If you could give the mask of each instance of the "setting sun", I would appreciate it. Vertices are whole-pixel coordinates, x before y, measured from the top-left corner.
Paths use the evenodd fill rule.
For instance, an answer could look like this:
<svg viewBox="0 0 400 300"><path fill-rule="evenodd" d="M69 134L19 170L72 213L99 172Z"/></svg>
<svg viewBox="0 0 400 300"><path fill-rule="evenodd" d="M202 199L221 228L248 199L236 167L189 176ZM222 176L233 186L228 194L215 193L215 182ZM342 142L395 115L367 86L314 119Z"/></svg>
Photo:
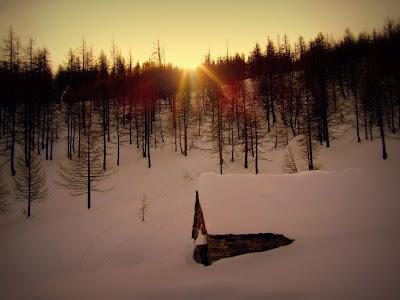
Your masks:
<svg viewBox="0 0 400 300"><path fill-rule="evenodd" d="M338 38L348 26L355 33L379 27L387 17L400 14L400 5L395 0L373 1L367 6L363 0L347 1L323 1L317 0L295 1L266 1L254 0L242 2L203 0L205 1L185 1L181 0L163 1L45 1L23 1L1 2L0 7L0 32L5 33L11 24L24 42L31 36L38 46L45 45L50 50L52 63L55 68L66 60L66 53L69 48L79 48L83 36L96 53L102 49L109 55L113 40L126 57L131 48L133 61L142 63L151 57L158 39L165 52L166 61L185 68L195 68L210 50L212 58L226 55L227 42L231 51L248 54L257 41L264 46L268 37L276 41L278 36L286 33L293 43L301 34L307 41L319 32L328 33ZM22 9L29 13L23 18L18 18ZM341 22L337 22L339 14Z"/></svg>
<svg viewBox="0 0 400 300"><path fill-rule="evenodd" d="M185 69L194 70L201 64L201 60L200 59L198 60L192 59L194 58L189 55L187 56L176 57L172 56L170 57L170 61L175 65Z"/></svg>

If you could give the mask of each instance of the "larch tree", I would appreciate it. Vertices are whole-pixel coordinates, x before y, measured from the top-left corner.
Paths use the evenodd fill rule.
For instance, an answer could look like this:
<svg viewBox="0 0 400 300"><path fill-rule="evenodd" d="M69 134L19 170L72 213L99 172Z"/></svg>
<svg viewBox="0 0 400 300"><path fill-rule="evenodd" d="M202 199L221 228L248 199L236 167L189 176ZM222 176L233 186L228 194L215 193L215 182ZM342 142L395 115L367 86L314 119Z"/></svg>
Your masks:
<svg viewBox="0 0 400 300"><path fill-rule="evenodd" d="M41 157L37 155L35 151L29 151L28 156L28 164L26 167L25 161L23 157L19 157L17 161L18 163L18 172L14 178L15 198L18 200L25 201L27 204L26 215L28 219L31 216L32 204L34 202L42 201L46 199L48 195L46 184L46 178L45 173L42 166L42 161Z"/></svg>
<svg viewBox="0 0 400 300"><path fill-rule="evenodd" d="M8 93L5 95L8 102L9 112L10 117L11 115L11 128L10 132L11 136L9 149L10 151L10 165L11 175L15 176L16 172L15 168L16 138L16 125L17 101L19 91L18 86L19 78L18 78L20 66L20 43L19 39L16 35L12 27L10 27L8 31L8 36L2 41L4 42L3 49L5 58L4 62L5 68L8 73L9 80Z"/></svg>
<svg viewBox="0 0 400 300"><path fill-rule="evenodd" d="M107 171L103 170L102 157L103 154L100 145L100 140L101 130L99 129L101 122L96 114L92 112L92 103L89 103L87 108L84 110L87 112L86 121L86 128L84 128L82 143L81 156L73 155L73 158L65 164L60 164L60 176L62 180L58 183L62 186L70 189L73 196L87 195L87 208L91 209L92 192L102 192L106 190L99 185L113 172L109 170Z"/></svg>

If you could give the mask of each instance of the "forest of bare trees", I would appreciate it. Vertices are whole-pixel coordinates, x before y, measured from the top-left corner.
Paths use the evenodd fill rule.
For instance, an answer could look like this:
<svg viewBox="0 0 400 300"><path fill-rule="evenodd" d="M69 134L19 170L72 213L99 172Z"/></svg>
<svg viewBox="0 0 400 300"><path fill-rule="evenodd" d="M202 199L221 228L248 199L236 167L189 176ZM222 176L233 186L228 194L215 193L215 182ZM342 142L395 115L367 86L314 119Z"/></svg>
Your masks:
<svg viewBox="0 0 400 300"><path fill-rule="evenodd" d="M71 189L74 195L87 194L87 207L91 208L91 192L101 190L100 183L126 161L119 151L122 146L130 147L142 156L149 169L152 165L153 150L170 141L173 151L189 156L194 142L203 137L212 143L211 151L217 154L220 174L224 169L224 162L242 160L245 169L253 162L254 170L258 174L261 153L268 157L269 146L286 149L287 167L293 172L300 171L293 153L293 141L297 142L307 170L316 169L315 159L319 147L334 144L335 130L342 123L352 123L356 142L379 138L381 142L381 155L383 159L391 158L386 149L386 140L400 130L400 24L389 20L381 31L363 32L356 36L348 29L339 40L320 33L308 43L301 37L292 45L285 35L275 41L268 39L264 45L256 44L248 57L243 54L226 55L215 60L208 53L196 71L184 70L166 63L160 43L156 44L152 59L141 64L133 62L132 54L125 58L114 41L110 53L102 51L96 56L83 37L79 48L67 50L65 62L56 70L51 70L50 53L46 48L36 47L33 38L23 44L11 27L3 39L0 72L0 148L1 162L15 179L19 199L27 201L29 217L31 201L45 199L45 176L39 176L43 160L52 161L56 144L63 144L57 148L66 159L60 166L61 184ZM0 212L7 207L1 200L5 190L4 183L0 179Z"/></svg>

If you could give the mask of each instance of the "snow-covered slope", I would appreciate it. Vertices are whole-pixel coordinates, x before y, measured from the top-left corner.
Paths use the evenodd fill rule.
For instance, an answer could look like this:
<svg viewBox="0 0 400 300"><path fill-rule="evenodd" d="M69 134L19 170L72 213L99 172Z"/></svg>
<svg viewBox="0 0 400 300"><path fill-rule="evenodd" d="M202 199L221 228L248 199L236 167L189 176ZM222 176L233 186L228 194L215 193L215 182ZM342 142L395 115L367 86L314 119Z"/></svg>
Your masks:
<svg viewBox="0 0 400 300"><path fill-rule="evenodd" d="M21 212L21 203L13 204L10 213L0 218L0 299L258 299L397 299L400 294L400 228L398 186L400 159L400 142L391 139L388 146L389 160L380 160L379 141L355 143L348 136L334 141L331 149L320 151L321 171L309 172L296 175L225 175L217 181L229 181L229 189L236 197L218 197L223 191L219 184L202 186L205 178L221 177L217 174L200 177L203 172L218 172L217 160L200 150L192 150L187 158L172 152L169 145L154 152L152 169L148 169L133 147L124 147L121 167L107 185L114 187L111 191L93 196L93 209L87 211L84 198L74 198L54 183L57 173L57 164L46 162L51 196L46 202L34 204L32 220L25 220ZM235 223L243 225L243 230L253 231L261 226L250 222L242 224L242 217L251 218L251 214L265 214L265 224L261 231L282 233L296 240L292 245L266 252L250 254L222 260L207 268L192 261L193 242L190 238L197 180L200 186L200 201L210 193L222 202L215 204L225 210L237 204L239 200L254 201L243 196L255 192L260 202L249 205ZM146 222L140 222L137 213L144 194L150 203ZM263 159L260 168L263 172L279 174L281 165ZM225 164L225 173L242 173L242 161ZM269 159L278 159L283 156L281 151L266 152ZM60 147L55 161L62 161L63 153ZM223 222L223 216L214 218Z"/></svg>

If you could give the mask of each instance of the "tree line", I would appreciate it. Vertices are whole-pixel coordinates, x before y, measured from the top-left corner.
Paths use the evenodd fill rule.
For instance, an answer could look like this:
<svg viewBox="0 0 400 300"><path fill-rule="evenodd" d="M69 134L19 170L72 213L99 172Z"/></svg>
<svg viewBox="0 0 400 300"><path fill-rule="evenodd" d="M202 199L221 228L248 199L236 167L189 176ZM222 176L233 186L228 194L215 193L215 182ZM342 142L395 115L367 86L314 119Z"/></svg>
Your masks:
<svg viewBox="0 0 400 300"><path fill-rule="evenodd" d="M335 129L342 123L353 123L356 142L381 138L382 158L387 160L386 139L400 130L400 24L389 19L381 31L364 32L355 37L348 28L341 38L335 39L321 33L307 43L301 36L292 46L285 35L276 41L268 39L265 45L256 44L249 55L235 54L212 59L210 53L205 56L202 64L194 71L183 70L165 62L163 50L157 41L151 59L141 64L133 62L132 54L125 58L114 41L110 53L102 51L96 57L84 38L79 47L67 51L65 60L54 73L51 69L49 50L35 46L33 38L23 45L11 27L3 41L0 71L0 147L2 163L14 180L14 191L16 198L27 202L27 216L31 216L31 202L44 199L47 194L43 160L53 161L55 144L61 143L65 158L60 165L60 184L71 189L74 195L86 194L87 208L91 208L92 192L104 190L103 180L116 171L124 159L119 152L122 146L129 145L139 153L151 169L153 150L170 141L173 150L187 157L197 140L205 139L212 144L211 150L217 154L219 170L223 173L224 162L242 159L244 169L251 165L258 174L260 154L268 155L269 147L287 149L287 168L293 173L301 170L293 154L294 141L298 143L308 170L316 169L315 158L320 146L330 147L335 135ZM1 211L6 209L6 185L0 181Z"/></svg>

